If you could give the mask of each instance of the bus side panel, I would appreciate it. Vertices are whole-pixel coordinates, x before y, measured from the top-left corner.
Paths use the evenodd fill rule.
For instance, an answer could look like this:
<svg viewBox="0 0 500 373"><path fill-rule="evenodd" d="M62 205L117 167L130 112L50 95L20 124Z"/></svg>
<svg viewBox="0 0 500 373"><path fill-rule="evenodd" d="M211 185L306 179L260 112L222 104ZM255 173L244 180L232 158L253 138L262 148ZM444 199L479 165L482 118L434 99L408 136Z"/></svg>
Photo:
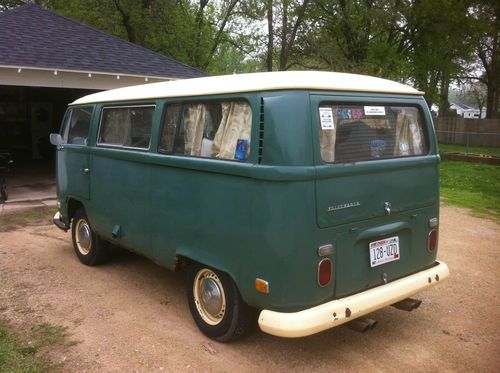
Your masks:
<svg viewBox="0 0 500 373"><path fill-rule="evenodd" d="M317 284L317 267L320 259L317 255L317 247L321 243L313 238L316 231L315 214L314 181L286 182L264 181L249 178L155 165L152 172L152 194L151 215L152 242L156 263L173 268L175 261L175 255L179 254L226 272L234 279L245 301L258 308L279 309L299 309L305 305L318 304L333 296L333 285L321 289ZM255 289L255 278L265 279L270 285L270 294L259 294Z"/></svg>
<svg viewBox="0 0 500 373"><path fill-rule="evenodd" d="M89 217L93 223L94 228L100 236L112 242L148 257L152 257L151 250L149 216L150 172L152 165L132 159L140 155L121 150L99 148L94 150L91 162L91 200L88 210Z"/></svg>

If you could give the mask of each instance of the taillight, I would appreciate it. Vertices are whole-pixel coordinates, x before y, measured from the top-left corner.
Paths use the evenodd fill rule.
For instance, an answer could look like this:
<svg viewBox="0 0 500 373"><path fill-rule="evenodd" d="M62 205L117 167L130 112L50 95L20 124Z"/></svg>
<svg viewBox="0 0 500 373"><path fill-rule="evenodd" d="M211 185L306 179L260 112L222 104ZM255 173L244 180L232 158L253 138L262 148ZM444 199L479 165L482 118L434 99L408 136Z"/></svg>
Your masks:
<svg viewBox="0 0 500 373"><path fill-rule="evenodd" d="M433 252L437 249L438 239L438 231L435 229L434 229L429 232L428 241L428 251L432 253Z"/></svg>
<svg viewBox="0 0 500 373"><path fill-rule="evenodd" d="M318 282L319 286L323 287L330 283L332 276L332 263L330 259L329 258L325 258L320 261L318 267Z"/></svg>

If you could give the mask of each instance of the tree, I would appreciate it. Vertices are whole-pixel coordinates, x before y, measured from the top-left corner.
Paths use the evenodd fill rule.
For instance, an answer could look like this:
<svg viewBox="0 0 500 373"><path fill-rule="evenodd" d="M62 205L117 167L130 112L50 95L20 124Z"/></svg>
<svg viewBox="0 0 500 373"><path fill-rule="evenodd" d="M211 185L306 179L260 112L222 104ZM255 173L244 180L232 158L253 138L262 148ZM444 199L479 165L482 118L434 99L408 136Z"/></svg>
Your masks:
<svg viewBox="0 0 500 373"><path fill-rule="evenodd" d="M473 80L461 85L460 90L458 93L458 97L463 103L468 105L475 106L480 110L479 118L481 118L484 110L486 106L487 93L487 89L486 85L479 81Z"/></svg>
<svg viewBox="0 0 500 373"><path fill-rule="evenodd" d="M0 0L0 12L11 9L17 7L21 5L23 5L28 1L18 0Z"/></svg>
<svg viewBox="0 0 500 373"><path fill-rule="evenodd" d="M315 28L319 30L316 35L310 34L317 39L306 42L309 46L309 50L317 55L318 63L332 70L370 74L400 80L403 75L404 65L403 53L406 47L404 40L403 23L400 0L367 0L361 1L331 0L318 0L315 16L317 23Z"/></svg>
<svg viewBox="0 0 500 373"><path fill-rule="evenodd" d="M106 0L101 1L89 0L41 0L42 5L67 16L137 44L151 49L203 70L208 70L216 55L220 50L220 45L227 42L227 29L234 11L239 0L200 0L196 2L185 0Z"/></svg>
<svg viewBox="0 0 500 373"><path fill-rule="evenodd" d="M484 71L484 74L473 78L485 84L487 88L486 113L487 118L497 118L499 113L500 87L500 6L499 2L484 0L486 1L476 2L471 6L471 16L474 21L474 33L473 37L478 63Z"/></svg>
<svg viewBox="0 0 500 373"><path fill-rule="evenodd" d="M470 46L470 30L468 20L468 0L454 0L426 1L414 0L405 10L405 16L407 23L410 47L409 51L410 65L410 75L413 79L417 88L426 92L425 97L429 107L435 102L439 105L440 115L446 115L449 110L448 96L450 83L462 74L471 57L472 50Z"/></svg>

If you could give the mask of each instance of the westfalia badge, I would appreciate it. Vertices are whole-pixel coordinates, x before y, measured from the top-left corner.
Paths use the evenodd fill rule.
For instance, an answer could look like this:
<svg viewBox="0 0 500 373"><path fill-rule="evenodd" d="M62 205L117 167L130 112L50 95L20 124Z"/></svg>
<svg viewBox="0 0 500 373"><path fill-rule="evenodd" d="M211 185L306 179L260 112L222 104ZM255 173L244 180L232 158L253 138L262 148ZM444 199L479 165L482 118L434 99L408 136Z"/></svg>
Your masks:
<svg viewBox="0 0 500 373"><path fill-rule="evenodd" d="M360 206L360 202L356 201L355 202L351 202L339 204L334 206L329 206L327 210L329 212L343 209Z"/></svg>

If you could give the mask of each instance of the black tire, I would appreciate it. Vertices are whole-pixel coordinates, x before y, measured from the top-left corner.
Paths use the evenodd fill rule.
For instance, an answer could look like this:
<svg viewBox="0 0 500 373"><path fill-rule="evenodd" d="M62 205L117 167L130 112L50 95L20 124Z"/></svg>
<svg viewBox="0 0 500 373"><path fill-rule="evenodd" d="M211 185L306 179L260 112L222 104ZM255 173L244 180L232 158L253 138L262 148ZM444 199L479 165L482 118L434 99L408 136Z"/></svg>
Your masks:
<svg viewBox="0 0 500 373"><path fill-rule="evenodd" d="M255 327L257 323L257 314L256 310L247 305L242 298L233 280L228 274L197 263L192 263L188 269L188 301L191 313L199 329L208 337L221 342L227 342L241 338L251 332ZM208 294L213 295L211 303L206 297L204 303L201 298L202 288L213 290Z"/></svg>
<svg viewBox="0 0 500 373"><path fill-rule="evenodd" d="M92 228L83 207L79 207L76 211L73 217L71 227L73 247L76 254L81 263L90 266L94 266L105 262L108 257L108 249L105 244L105 243L95 232Z"/></svg>

